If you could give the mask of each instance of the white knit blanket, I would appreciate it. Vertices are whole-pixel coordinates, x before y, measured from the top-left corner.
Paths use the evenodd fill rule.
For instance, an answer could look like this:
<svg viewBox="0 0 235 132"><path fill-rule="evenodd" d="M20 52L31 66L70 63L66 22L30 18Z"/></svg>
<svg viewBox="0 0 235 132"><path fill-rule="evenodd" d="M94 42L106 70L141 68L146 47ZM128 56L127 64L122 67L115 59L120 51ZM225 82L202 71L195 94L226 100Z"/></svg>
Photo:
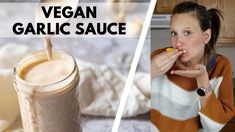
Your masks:
<svg viewBox="0 0 235 132"><path fill-rule="evenodd" d="M80 73L80 80L78 88L79 92L79 96L81 112L83 114L93 115L110 116L115 116L127 76L104 65L97 65L93 64L77 59L76 59L79 67ZM13 69L17 62L21 59L23 55L32 50L29 47L15 44L7 44L0 49L0 131L19 131L22 127L20 117L19 105L18 103L17 94L13 86L13 80L12 75ZM150 91L150 74L146 73L136 73L129 97L124 112L123 117L130 117L145 113L149 111L150 107L150 101L149 97Z"/></svg>

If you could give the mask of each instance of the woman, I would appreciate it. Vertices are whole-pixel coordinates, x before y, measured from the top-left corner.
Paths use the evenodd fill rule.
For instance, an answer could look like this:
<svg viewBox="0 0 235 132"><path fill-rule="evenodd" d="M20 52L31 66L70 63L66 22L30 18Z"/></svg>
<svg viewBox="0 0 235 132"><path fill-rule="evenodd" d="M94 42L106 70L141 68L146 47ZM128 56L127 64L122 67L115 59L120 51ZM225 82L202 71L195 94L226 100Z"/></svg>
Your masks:
<svg viewBox="0 0 235 132"><path fill-rule="evenodd" d="M212 9L208 10L203 6L193 2L184 2L179 4L174 8L170 24L171 42L173 49L160 49L153 52L151 56L152 60L151 64L152 72L151 103L151 113L152 131L159 131L163 132L167 131L194 132L201 131L212 132L216 132L222 129L225 124L234 116L234 108L232 84L232 74L231 65L229 61L226 57L215 52L215 46L219 33L221 24L220 20L221 12L216 9Z"/></svg>

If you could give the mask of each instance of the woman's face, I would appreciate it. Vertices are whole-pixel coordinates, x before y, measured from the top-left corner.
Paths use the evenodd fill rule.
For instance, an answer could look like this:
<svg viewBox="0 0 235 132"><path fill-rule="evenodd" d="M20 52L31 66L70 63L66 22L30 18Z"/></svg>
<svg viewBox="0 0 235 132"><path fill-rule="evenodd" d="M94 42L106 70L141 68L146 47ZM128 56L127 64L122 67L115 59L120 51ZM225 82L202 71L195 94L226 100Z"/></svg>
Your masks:
<svg viewBox="0 0 235 132"><path fill-rule="evenodd" d="M209 41L210 37L210 31L207 31L203 32L200 27L199 24L198 20L194 17L192 13L180 13L182 14L177 14L172 16L170 27L171 37L171 43L173 47L177 49L187 51L181 55L178 60L184 63L191 62L195 64L196 63L200 63L204 54L204 50L205 44Z"/></svg>

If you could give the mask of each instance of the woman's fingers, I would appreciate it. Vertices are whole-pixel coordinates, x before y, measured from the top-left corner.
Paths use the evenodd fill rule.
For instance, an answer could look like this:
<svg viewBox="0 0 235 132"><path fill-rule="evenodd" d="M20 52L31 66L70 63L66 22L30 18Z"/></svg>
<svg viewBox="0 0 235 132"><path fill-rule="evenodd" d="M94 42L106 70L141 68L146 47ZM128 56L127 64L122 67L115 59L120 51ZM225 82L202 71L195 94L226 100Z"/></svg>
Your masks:
<svg viewBox="0 0 235 132"><path fill-rule="evenodd" d="M173 51L169 51L169 52L166 51L160 54L153 58L151 64L152 74L155 74L152 76L160 75L166 73L172 66L179 56L183 53L182 51L174 50Z"/></svg>
<svg viewBox="0 0 235 132"><path fill-rule="evenodd" d="M206 74L207 76L207 73L205 65L201 64L196 65L194 68L188 68L181 70L173 70L172 69L171 74L175 74L183 76L192 78L196 78L196 79Z"/></svg>
<svg viewBox="0 0 235 132"><path fill-rule="evenodd" d="M171 56L178 52L178 50L174 50L169 52L165 51L158 55L158 57L160 60L164 60L169 58Z"/></svg>
<svg viewBox="0 0 235 132"><path fill-rule="evenodd" d="M198 70L173 70L172 69L171 74L175 74L178 75L192 78L196 78L200 73L202 71Z"/></svg>
<svg viewBox="0 0 235 132"><path fill-rule="evenodd" d="M164 52L164 54L160 55L158 59L158 62L162 64L160 65L164 65L170 63L174 63L177 59L182 53L182 51L179 51L175 50L169 53L170 52Z"/></svg>
<svg viewBox="0 0 235 132"><path fill-rule="evenodd" d="M180 51L177 51L171 55L170 54L170 58L174 61L176 61L176 59L184 52Z"/></svg>
<svg viewBox="0 0 235 132"><path fill-rule="evenodd" d="M188 75L193 74L200 72L199 70L172 70L171 73L174 74Z"/></svg>
<svg viewBox="0 0 235 132"><path fill-rule="evenodd" d="M165 64L160 67L158 68L160 69L156 69L164 73L168 71L172 66L174 63L175 62L169 62Z"/></svg>

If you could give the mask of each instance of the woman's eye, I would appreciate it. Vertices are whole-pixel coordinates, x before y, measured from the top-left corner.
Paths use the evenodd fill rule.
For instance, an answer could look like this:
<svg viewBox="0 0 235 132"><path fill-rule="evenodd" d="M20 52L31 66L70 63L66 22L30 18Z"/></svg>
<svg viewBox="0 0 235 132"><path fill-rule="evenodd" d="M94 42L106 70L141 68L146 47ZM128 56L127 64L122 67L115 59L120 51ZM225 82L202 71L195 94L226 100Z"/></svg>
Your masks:
<svg viewBox="0 0 235 132"><path fill-rule="evenodd" d="M192 33L189 31L185 31L184 34L186 36L190 35Z"/></svg>
<svg viewBox="0 0 235 132"><path fill-rule="evenodd" d="M170 32L171 36L176 36L176 32L172 31Z"/></svg>

